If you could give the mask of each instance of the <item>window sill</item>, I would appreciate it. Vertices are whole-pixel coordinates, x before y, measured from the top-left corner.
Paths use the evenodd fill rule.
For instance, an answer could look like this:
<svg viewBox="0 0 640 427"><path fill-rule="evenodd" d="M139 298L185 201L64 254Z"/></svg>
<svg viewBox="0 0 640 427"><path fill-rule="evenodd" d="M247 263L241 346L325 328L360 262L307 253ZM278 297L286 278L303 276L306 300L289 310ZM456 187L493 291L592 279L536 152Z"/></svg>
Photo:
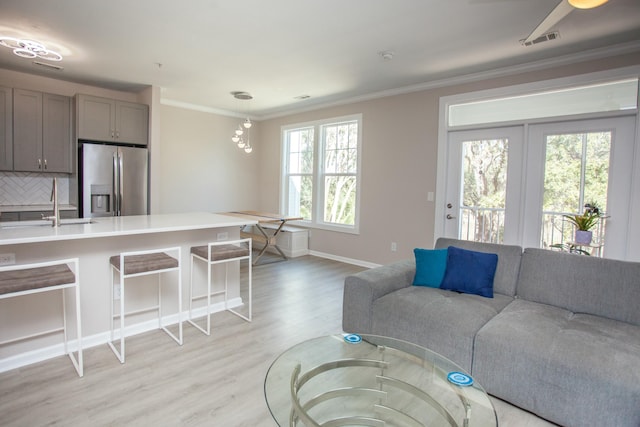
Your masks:
<svg viewBox="0 0 640 427"><path fill-rule="evenodd" d="M294 226L306 227L305 228L322 230L342 233L349 234L360 235L358 227L324 224L314 223L310 221L291 221L287 223Z"/></svg>

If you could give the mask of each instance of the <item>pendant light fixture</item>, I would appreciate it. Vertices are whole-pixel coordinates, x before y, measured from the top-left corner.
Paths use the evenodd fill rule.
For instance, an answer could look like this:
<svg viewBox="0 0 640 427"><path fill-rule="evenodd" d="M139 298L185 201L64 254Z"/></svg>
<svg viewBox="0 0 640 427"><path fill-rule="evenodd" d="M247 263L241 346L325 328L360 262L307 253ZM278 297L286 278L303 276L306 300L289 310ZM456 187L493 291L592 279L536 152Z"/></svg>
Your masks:
<svg viewBox="0 0 640 427"><path fill-rule="evenodd" d="M244 122L238 125L238 128L234 132L234 134L231 139L240 149L244 149L246 153L252 153L252 147L250 143L250 128L252 127L252 123L248 115ZM230 93L235 98L241 100L250 100L254 98L247 92L239 91L235 91Z"/></svg>

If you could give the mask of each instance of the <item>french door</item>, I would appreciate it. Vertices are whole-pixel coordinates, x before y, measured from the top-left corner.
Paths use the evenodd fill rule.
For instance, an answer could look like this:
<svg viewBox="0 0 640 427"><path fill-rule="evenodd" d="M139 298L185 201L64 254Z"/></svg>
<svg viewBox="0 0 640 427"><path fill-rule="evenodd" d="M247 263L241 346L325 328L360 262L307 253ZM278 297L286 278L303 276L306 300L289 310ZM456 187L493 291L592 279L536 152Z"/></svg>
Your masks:
<svg viewBox="0 0 640 427"><path fill-rule="evenodd" d="M446 205L444 212L444 235L469 240L522 245L526 247L561 247L569 241L572 230L563 219L563 214L582 213L586 203L597 203L608 217L596 234L596 244L607 257L625 259L630 205L634 195L631 188L634 150L635 119L631 117L620 117L477 130L453 131L448 134L447 162Z"/></svg>
<svg viewBox="0 0 640 427"><path fill-rule="evenodd" d="M520 193L522 174L524 139L522 126L450 132L448 143L448 159L446 193L445 224L444 223L445 236L467 240L514 244L518 243L520 208Z"/></svg>

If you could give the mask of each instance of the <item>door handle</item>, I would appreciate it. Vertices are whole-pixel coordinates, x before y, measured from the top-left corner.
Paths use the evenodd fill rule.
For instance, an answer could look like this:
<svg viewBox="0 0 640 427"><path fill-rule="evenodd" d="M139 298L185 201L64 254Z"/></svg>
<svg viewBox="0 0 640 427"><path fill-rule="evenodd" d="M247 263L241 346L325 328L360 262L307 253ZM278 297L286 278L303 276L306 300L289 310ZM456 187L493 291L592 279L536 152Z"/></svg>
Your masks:
<svg viewBox="0 0 640 427"><path fill-rule="evenodd" d="M112 207L113 215L118 217L119 203L118 198L119 190L118 185L119 187L118 174L118 166L117 155L115 152L113 155L113 166L112 175L113 179L112 186L112 195L113 193Z"/></svg>
<svg viewBox="0 0 640 427"><path fill-rule="evenodd" d="M118 197L118 216L121 216L123 208L124 203L123 198L123 194L125 194L124 180L123 153L118 150L118 177L119 181L118 188L119 192Z"/></svg>
<svg viewBox="0 0 640 427"><path fill-rule="evenodd" d="M450 214L447 214L446 217L447 220L455 219L455 217Z"/></svg>

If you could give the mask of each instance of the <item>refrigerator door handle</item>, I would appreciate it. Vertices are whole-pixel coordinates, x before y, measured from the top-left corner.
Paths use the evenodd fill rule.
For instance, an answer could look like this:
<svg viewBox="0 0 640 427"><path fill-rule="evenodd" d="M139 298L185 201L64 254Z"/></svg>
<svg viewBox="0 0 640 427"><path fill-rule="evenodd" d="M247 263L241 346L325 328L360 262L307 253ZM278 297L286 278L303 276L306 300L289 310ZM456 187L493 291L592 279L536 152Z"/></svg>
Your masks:
<svg viewBox="0 0 640 427"><path fill-rule="evenodd" d="M119 191L118 185L119 187L118 175L119 177L118 168L118 157L117 152L113 154L113 181L112 186L113 202L112 200L113 206L113 215L118 217L119 205L118 197Z"/></svg>
<svg viewBox="0 0 640 427"><path fill-rule="evenodd" d="M123 154L119 149L118 151L119 168L118 172L119 184L118 205L119 203L118 210L118 216L122 216L123 202L123 194L125 190L124 187L124 179Z"/></svg>

